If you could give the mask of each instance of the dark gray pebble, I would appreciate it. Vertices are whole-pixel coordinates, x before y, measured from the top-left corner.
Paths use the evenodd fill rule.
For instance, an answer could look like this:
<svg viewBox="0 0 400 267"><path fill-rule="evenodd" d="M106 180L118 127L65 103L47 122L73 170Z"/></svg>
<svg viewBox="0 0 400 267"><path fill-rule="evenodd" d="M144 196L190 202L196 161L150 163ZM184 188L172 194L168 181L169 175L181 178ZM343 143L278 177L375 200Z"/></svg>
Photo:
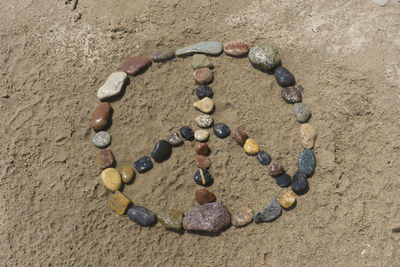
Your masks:
<svg viewBox="0 0 400 267"><path fill-rule="evenodd" d="M284 173L274 178L277 180L275 180L278 185L282 187L286 187L290 185L291 183L291 177L286 173Z"/></svg>
<svg viewBox="0 0 400 267"><path fill-rule="evenodd" d="M161 140L156 143L154 148L151 154L152 158L157 162L162 162L168 159L171 155L172 151L172 147L170 143L168 141L164 140Z"/></svg>
<svg viewBox="0 0 400 267"><path fill-rule="evenodd" d="M208 186L212 185L213 181L213 179L210 173L204 168L202 168L197 171L196 172L194 176L194 181L198 184L204 186Z"/></svg>
<svg viewBox="0 0 400 267"><path fill-rule="evenodd" d="M301 173L302 172L308 176L311 176L314 172L316 165L316 160L315 155L313 151L309 149L304 149L300 154L298 160L298 169Z"/></svg>
<svg viewBox="0 0 400 267"><path fill-rule="evenodd" d="M295 116L297 121L301 123L307 122L310 118L311 116L311 111L305 104L301 103L295 103L293 107L294 113Z"/></svg>
<svg viewBox="0 0 400 267"><path fill-rule="evenodd" d="M220 138L224 138L228 137L231 133L230 128L226 125L223 123L216 123L213 128L213 131L216 136Z"/></svg>
<svg viewBox="0 0 400 267"><path fill-rule="evenodd" d="M195 140L194 139L194 132L191 128L187 126L183 126L182 128L181 126L180 132L181 136L185 139L191 141Z"/></svg>
<svg viewBox="0 0 400 267"><path fill-rule="evenodd" d="M292 187L293 192L294 192L299 195L302 194L304 194L307 190L309 186L307 177L304 173L300 172L295 172L297 173L293 176Z"/></svg>
<svg viewBox="0 0 400 267"><path fill-rule="evenodd" d="M152 162L150 158L146 156L143 157L139 159L140 160L135 161L134 166L136 170L140 173L143 173L149 171L153 166Z"/></svg>
<svg viewBox="0 0 400 267"><path fill-rule="evenodd" d="M254 215L254 219L256 223L265 222L270 222L278 218L281 214L282 210L281 206L278 201L274 198L268 203L268 204L266 208L265 208L260 212L259 212Z"/></svg>
<svg viewBox="0 0 400 267"><path fill-rule="evenodd" d="M271 160L271 156L268 153L264 151L260 151L257 156L257 158L262 165L266 165L270 164Z"/></svg>
<svg viewBox="0 0 400 267"><path fill-rule="evenodd" d="M196 94L197 96L200 100L206 97L212 98L213 96L213 92L211 88L207 85L199 85L196 90Z"/></svg>
<svg viewBox="0 0 400 267"><path fill-rule="evenodd" d="M293 86L296 83L295 78L292 73L291 73L285 68L281 66L275 68L275 77L279 85L283 87Z"/></svg>
<svg viewBox="0 0 400 267"><path fill-rule="evenodd" d="M143 226L151 226L156 223L156 218L155 214L154 214L146 208L141 206L135 205L127 210L127 214L130 219L135 222Z"/></svg>

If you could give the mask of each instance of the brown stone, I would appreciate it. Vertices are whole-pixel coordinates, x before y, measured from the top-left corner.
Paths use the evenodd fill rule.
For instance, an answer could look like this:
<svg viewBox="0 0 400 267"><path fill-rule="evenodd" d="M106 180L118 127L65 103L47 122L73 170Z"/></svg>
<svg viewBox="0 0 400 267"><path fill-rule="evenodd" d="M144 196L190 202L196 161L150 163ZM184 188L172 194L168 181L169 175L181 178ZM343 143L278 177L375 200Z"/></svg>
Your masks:
<svg viewBox="0 0 400 267"><path fill-rule="evenodd" d="M195 193L195 198L197 202L201 205L208 203L214 202L216 200L216 196L211 192L205 189L198 189Z"/></svg>
<svg viewBox="0 0 400 267"><path fill-rule="evenodd" d="M241 227L246 225L253 221L253 210L247 207L242 207L240 208L232 214L231 219L232 226L233 225L237 227Z"/></svg>
<svg viewBox="0 0 400 267"><path fill-rule="evenodd" d="M201 69L197 69L194 73L194 78L197 83L202 84L207 84L212 82L213 80L213 74L211 70L207 68L199 68Z"/></svg>
<svg viewBox="0 0 400 267"><path fill-rule="evenodd" d="M107 102L103 102L98 105L95 110L93 114L90 126L96 131L99 131L104 130L108 123L110 118L111 108L110 104Z"/></svg>
<svg viewBox="0 0 400 267"><path fill-rule="evenodd" d="M198 155L208 155L209 151L209 148L207 143L199 143L195 145L195 150Z"/></svg>
<svg viewBox="0 0 400 267"><path fill-rule="evenodd" d="M125 60L122 66L123 71L125 72L129 75L134 75L142 71L148 66L152 63L151 62L150 58L145 57L141 56L133 56L135 57L131 57Z"/></svg>
<svg viewBox="0 0 400 267"><path fill-rule="evenodd" d="M209 168L209 167L211 163L208 157L203 155L201 155L197 157L196 156L195 163L198 168Z"/></svg>
<svg viewBox="0 0 400 267"><path fill-rule="evenodd" d="M231 41L227 43L223 46L223 49L226 54L233 56L240 56L244 55L249 51L249 47L247 43L242 40L234 40L236 41Z"/></svg>
<svg viewBox="0 0 400 267"><path fill-rule="evenodd" d="M130 166L124 166L121 171L121 177L123 182L126 183L130 183L132 180L135 174L135 173L134 169Z"/></svg>
<svg viewBox="0 0 400 267"><path fill-rule="evenodd" d="M280 175L284 173L284 167L278 163L272 163L270 166L269 170L269 174L274 177Z"/></svg>
<svg viewBox="0 0 400 267"><path fill-rule="evenodd" d="M131 202L129 199L120 192L118 191L116 191L113 195L111 201L111 208L120 215L123 215Z"/></svg>
<svg viewBox="0 0 400 267"><path fill-rule="evenodd" d="M114 157L111 151L109 150L101 150L97 152L96 156L96 160L99 164L102 169L105 169L111 167L114 163Z"/></svg>
<svg viewBox="0 0 400 267"><path fill-rule="evenodd" d="M282 98L288 103L290 104L299 103L302 101L302 97L301 92L298 88L292 87L282 88L281 94Z"/></svg>
<svg viewBox="0 0 400 267"><path fill-rule="evenodd" d="M231 135L233 139L235 139L236 140L238 144L243 145L248 137L248 135L244 132L240 130L234 130Z"/></svg>
<svg viewBox="0 0 400 267"><path fill-rule="evenodd" d="M279 200L281 206L286 209L290 208L295 202L296 201L296 197L295 193L291 191L287 191L281 196L280 201Z"/></svg>
<svg viewBox="0 0 400 267"><path fill-rule="evenodd" d="M300 129L300 135L302 144L304 148L311 149L315 146L314 145L317 133L316 132L314 128L308 123L303 123L305 124L301 124Z"/></svg>

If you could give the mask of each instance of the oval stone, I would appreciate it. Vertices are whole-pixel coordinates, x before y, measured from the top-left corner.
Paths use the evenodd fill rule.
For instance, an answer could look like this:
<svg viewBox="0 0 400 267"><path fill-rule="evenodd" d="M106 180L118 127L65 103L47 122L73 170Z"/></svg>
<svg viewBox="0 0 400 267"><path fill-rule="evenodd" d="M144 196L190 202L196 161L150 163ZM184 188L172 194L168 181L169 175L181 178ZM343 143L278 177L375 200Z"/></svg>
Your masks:
<svg viewBox="0 0 400 267"><path fill-rule="evenodd" d="M108 168L104 170L103 170L101 174L101 178L106 188L112 191L116 191L117 190L121 187L122 183L120 173L114 168Z"/></svg>
<svg viewBox="0 0 400 267"><path fill-rule="evenodd" d="M175 56L175 51L169 48L164 48L157 50L151 57L152 61L155 62L164 62L174 58Z"/></svg>
<svg viewBox="0 0 400 267"><path fill-rule="evenodd" d="M214 107L214 102L211 98L207 97L204 98L198 101L193 104L194 107L204 113L209 113L213 111Z"/></svg>
<svg viewBox="0 0 400 267"><path fill-rule="evenodd" d="M179 146L183 144L183 140L181 138L178 133L174 133L172 134L167 137L167 141L174 147L175 147Z"/></svg>
<svg viewBox="0 0 400 267"><path fill-rule="evenodd" d="M308 181L306 174L305 174L301 172L296 172L296 173L293 177L292 185L291 185L293 192L294 192L298 195L304 194L308 189L309 186Z"/></svg>
<svg viewBox="0 0 400 267"><path fill-rule="evenodd" d="M281 66L275 68L274 74L278 84L283 87L293 86L296 83L295 78L291 72L290 72L285 68Z"/></svg>
<svg viewBox="0 0 400 267"><path fill-rule="evenodd" d="M213 92L211 88L207 85L199 85L196 90L196 94L197 96L200 100L206 97L212 98L213 96Z"/></svg>
<svg viewBox="0 0 400 267"><path fill-rule="evenodd" d="M281 61L280 56L277 49L271 45L267 43L264 44L260 46L256 46L251 48L248 56L251 63L254 67L263 71L271 71L277 66L281 64Z"/></svg>
<svg viewBox="0 0 400 267"><path fill-rule="evenodd" d="M124 72L113 72L108 78L104 84L98 89L97 96L100 100L106 99L117 95L120 93L127 79L128 78L126 73Z"/></svg>
<svg viewBox="0 0 400 267"><path fill-rule="evenodd" d="M244 146L243 145L245 152L249 155L257 155L259 153L260 149L259 145L256 143L254 139L250 138L249 138L247 139L246 140Z"/></svg>
<svg viewBox="0 0 400 267"><path fill-rule="evenodd" d="M229 212L227 208L222 203L215 202L211 203L207 203L200 206L196 206L191 209L187 215L183 220L183 226L185 230L197 231L214 232L218 232L222 230L230 224L231 217Z"/></svg>
<svg viewBox="0 0 400 267"><path fill-rule="evenodd" d="M203 128L207 128L211 126L213 124L213 120L212 116L205 114L201 115L200 114L197 118L196 116L196 123L199 127Z"/></svg>
<svg viewBox="0 0 400 267"><path fill-rule="evenodd" d="M210 173L204 168L202 168L197 171L196 172L194 176L194 181L198 184L204 186L209 186L213 183L213 179Z"/></svg>
<svg viewBox="0 0 400 267"><path fill-rule="evenodd" d="M208 155L209 153L209 148L207 144L205 143L199 143L195 145L195 150L198 155Z"/></svg>
<svg viewBox="0 0 400 267"><path fill-rule="evenodd" d="M212 82L213 80L213 74L211 70L207 68L201 68L196 70L195 70L194 74L194 78L196 82L196 83L201 84L207 84Z"/></svg>
<svg viewBox="0 0 400 267"><path fill-rule="evenodd" d="M307 175L307 176L311 176L314 172L316 165L316 160L315 155L313 151L309 149L304 149L300 154L298 160L298 170L303 173Z"/></svg>
<svg viewBox="0 0 400 267"><path fill-rule="evenodd" d="M236 142L240 145L244 145L248 137L248 135L244 132L240 130L234 130L232 133L232 138L236 140Z"/></svg>
<svg viewBox="0 0 400 267"><path fill-rule="evenodd" d="M282 209L278 201L277 201L274 197L262 211L257 213L254 215L254 219L256 223L265 222L269 222L273 221L279 217L281 215Z"/></svg>
<svg viewBox="0 0 400 267"><path fill-rule="evenodd" d="M282 173L284 174L281 174L276 177L275 178L276 183L281 187L286 187L290 185L291 183L291 177L286 173Z"/></svg>
<svg viewBox="0 0 400 267"><path fill-rule="evenodd" d="M302 97L301 92L298 88L294 87L286 87L288 88L283 88L281 91L281 95L284 100L288 103L290 104L299 103L302 101Z"/></svg>
<svg viewBox="0 0 400 267"><path fill-rule="evenodd" d="M156 216L151 211L144 207L137 205L135 205L127 210L127 214L130 219L136 223L137 223L142 226L152 226L156 221Z"/></svg>
<svg viewBox="0 0 400 267"><path fill-rule="evenodd" d="M102 169L105 169L110 167L114 164L115 160L111 150L101 150L97 152L96 156L96 160L99 164Z"/></svg>
<svg viewBox="0 0 400 267"><path fill-rule="evenodd" d="M195 135L195 139L200 142L203 142L208 140L210 133L209 135L208 131L204 130L197 130L194 135Z"/></svg>
<svg viewBox="0 0 400 267"><path fill-rule="evenodd" d="M231 56L242 56L248 53L249 49L249 47L247 43L245 41L241 40L234 40L224 44L223 49L225 53Z"/></svg>
<svg viewBox="0 0 400 267"><path fill-rule="evenodd" d="M192 129L190 127L186 126L182 126L180 130L180 133L183 138L189 141L193 141L194 139L194 133Z"/></svg>
<svg viewBox="0 0 400 267"><path fill-rule="evenodd" d="M121 177L123 182L126 183L126 184L131 182L135 174L135 172L133 168L129 166L124 166L121 171Z"/></svg>
<svg viewBox="0 0 400 267"><path fill-rule="evenodd" d="M154 148L151 154L152 158L157 162L160 163L166 160L171 156L172 152L172 147L170 143L165 140L161 140L156 143Z"/></svg>
<svg viewBox="0 0 400 267"><path fill-rule="evenodd" d="M182 224L183 214L181 211L173 209L164 209L157 214L157 218L160 223L167 229L170 230L177 231L181 230Z"/></svg>
<svg viewBox="0 0 400 267"><path fill-rule="evenodd" d="M281 206L286 209L290 208L295 202L296 200L296 195L291 191L286 191L281 197L279 201Z"/></svg>
<svg viewBox="0 0 400 267"><path fill-rule="evenodd" d="M314 144L316 137L317 134L313 127L308 123L303 123L305 124L301 124L300 128L300 132L301 142L304 148L311 149L314 147Z"/></svg>
<svg viewBox="0 0 400 267"><path fill-rule="evenodd" d="M97 132L93 138L93 143L96 147L101 148L107 147L109 145L111 141L111 137L107 132L103 131L99 131L98 134Z"/></svg>
<svg viewBox="0 0 400 267"><path fill-rule="evenodd" d="M201 156L197 156L195 160L195 163L198 168L209 168L211 163L208 157L207 156L199 155Z"/></svg>
<svg viewBox="0 0 400 267"><path fill-rule="evenodd" d="M201 205L208 203L214 202L216 200L216 196L211 192L205 189L198 189L195 193L195 198L197 202Z"/></svg>
<svg viewBox="0 0 400 267"><path fill-rule="evenodd" d="M136 170L140 173L143 173L149 171L153 166L152 162L150 158L146 156L143 157L139 159L140 160L135 161L134 166Z"/></svg>
<svg viewBox="0 0 400 267"><path fill-rule="evenodd" d="M127 73L129 75L134 75L142 71L146 68L151 64L151 62L150 58L141 56L136 56L128 58L124 61L124 62L122 66L123 71Z"/></svg>
<svg viewBox="0 0 400 267"><path fill-rule="evenodd" d="M213 131L216 136L222 139L228 137L231 133L230 129L226 124L222 123L216 123L213 128Z"/></svg>
<svg viewBox="0 0 400 267"><path fill-rule="evenodd" d="M284 167L278 163L272 163L269 169L269 174L274 177L277 176L278 176L284 173Z"/></svg>
<svg viewBox="0 0 400 267"><path fill-rule="evenodd" d="M206 42L201 42L193 44L183 48L179 49L175 52L176 56L186 56L198 53L205 54L213 55L217 55L221 53L222 51L222 45L220 42L212 41L204 41Z"/></svg>
<svg viewBox="0 0 400 267"><path fill-rule="evenodd" d="M266 165L270 164L271 160L271 156L268 153L264 151L260 151L257 156L257 158L262 165Z"/></svg>
<svg viewBox="0 0 400 267"><path fill-rule="evenodd" d="M206 55L202 54L195 54L194 56L193 54L192 64L192 68L195 70L201 68L207 68L211 69L213 68L213 64L210 61Z"/></svg>
<svg viewBox="0 0 400 267"><path fill-rule="evenodd" d="M296 118L297 121L301 123L307 122L311 116L311 111L305 104L301 103L295 103L294 106L294 114Z"/></svg>
<svg viewBox="0 0 400 267"><path fill-rule="evenodd" d="M236 227L242 227L247 225L252 222L253 218L253 210L247 207L241 207L232 214L231 223Z"/></svg>
<svg viewBox="0 0 400 267"><path fill-rule="evenodd" d="M111 111L111 107L109 103L107 102L103 102L98 105L95 110L92 117L91 123L91 127L96 131L104 130L106 127L109 121Z"/></svg>

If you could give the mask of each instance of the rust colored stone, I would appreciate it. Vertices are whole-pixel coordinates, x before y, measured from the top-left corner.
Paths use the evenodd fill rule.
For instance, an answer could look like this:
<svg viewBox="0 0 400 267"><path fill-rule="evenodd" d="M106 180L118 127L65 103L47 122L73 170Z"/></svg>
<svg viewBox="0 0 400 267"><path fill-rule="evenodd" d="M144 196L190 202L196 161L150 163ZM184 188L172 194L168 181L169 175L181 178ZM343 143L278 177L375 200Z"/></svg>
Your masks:
<svg viewBox="0 0 400 267"><path fill-rule="evenodd" d="M146 57L140 56L136 56L128 58L127 58L124 62L122 66L123 71L127 73L129 75L134 75L145 69L145 68L151 64L151 59Z"/></svg>
<svg viewBox="0 0 400 267"><path fill-rule="evenodd" d="M207 68L199 68L201 69L197 69L194 73L194 78L197 83L202 84L207 84L212 82L213 80L213 74L211 70Z"/></svg>
<svg viewBox="0 0 400 267"><path fill-rule="evenodd" d="M240 130L234 130L231 135L233 139L235 139L236 140L238 144L243 145L245 142L248 136L246 133Z"/></svg>
<svg viewBox="0 0 400 267"><path fill-rule="evenodd" d="M207 143L199 143L195 145L195 150L198 155L208 155L209 151L209 148Z"/></svg>
<svg viewBox="0 0 400 267"><path fill-rule="evenodd" d="M216 200L216 196L211 192L205 189L198 189L195 193L195 198L197 202L201 205L208 203L214 202Z"/></svg>
<svg viewBox="0 0 400 267"><path fill-rule="evenodd" d="M269 174L274 177L280 175L284 173L284 167L278 163L273 163L270 165Z"/></svg>
<svg viewBox="0 0 400 267"><path fill-rule="evenodd" d="M195 159L195 163L198 168L209 168L209 167L211 163L208 157L206 156L201 155L199 156Z"/></svg>
<svg viewBox="0 0 400 267"><path fill-rule="evenodd" d="M112 150L102 150L98 151L96 156L96 160L99 164L102 169L105 169L111 167L114 163L114 157L111 151Z"/></svg>
<svg viewBox="0 0 400 267"><path fill-rule="evenodd" d="M103 102L98 105L95 110L93 114L90 126L97 132L98 131L104 130L108 123L110 118L111 108L110 104L107 102Z"/></svg>
<svg viewBox="0 0 400 267"><path fill-rule="evenodd" d="M247 43L242 40L234 40L236 41L231 41L225 44L223 47L224 52L229 55L234 56L241 56L245 54L249 51L249 47Z"/></svg>

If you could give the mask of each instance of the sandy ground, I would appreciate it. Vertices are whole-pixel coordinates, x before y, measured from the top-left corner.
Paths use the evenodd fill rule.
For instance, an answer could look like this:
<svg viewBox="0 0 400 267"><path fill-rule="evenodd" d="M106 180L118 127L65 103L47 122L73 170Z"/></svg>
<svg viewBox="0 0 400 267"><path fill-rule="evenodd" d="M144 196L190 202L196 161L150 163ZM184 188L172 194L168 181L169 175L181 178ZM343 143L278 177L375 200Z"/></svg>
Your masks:
<svg viewBox="0 0 400 267"><path fill-rule="evenodd" d="M392 229L400 226L399 200L400 186L400 137L399 132L400 90L400 4L392 0L383 8L367 0L311 1L209 1L79 0L74 10L74 1L2 0L0 4L0 82L1 139L0 158L0 266L400 266L400 233L392 233ZM310 191L299 198L296 209L286 212L275 222L238 229L232 227L216 237L171 233L158 224L150 229L141 227L113 212L109 206L110 195L99 179L100 170L95 161L96 148L91 144L93 133L89 126L91 115L98 102L96 92L111 72L119 70L123 59L135 55L150 55L160 47L178 48L197 41L214 40L224 42L242 38L254 46L268 40L278 46L285 66L294 73L299 84L305 86L304 101L313 111L312 123L319 133L315 151L318 162L316 173L310 180ZM179 129L184 124L195 126L193 119L198 113L191 105L196 99L189 57L176 59L164 64L155 64L145 73L132 79L121 100L113 102L112 149L120 167L150 153L156 141ZM290 174L295 173L297 157L301 149L297 125L292 114L292 106L284 103L274 78L252 68L247 58L235 59L223 55L211 59L215 66L215 81L212 85L216 104L215 120L247 131L276 159L283 163ZM257 211L283 192L253 157L247 157L232 139L222 140L212 137L210 141L212 166L215 182L211 189L231 210L246 204ZM199 187L191 180L194 172L194 142L174 150L171 160L156 165L151 172L138 176L134 184L124 187L124 192L134 203L143 205L156 212L165 207L178 208L186 213L194 203L194 191Z"/></svg>

